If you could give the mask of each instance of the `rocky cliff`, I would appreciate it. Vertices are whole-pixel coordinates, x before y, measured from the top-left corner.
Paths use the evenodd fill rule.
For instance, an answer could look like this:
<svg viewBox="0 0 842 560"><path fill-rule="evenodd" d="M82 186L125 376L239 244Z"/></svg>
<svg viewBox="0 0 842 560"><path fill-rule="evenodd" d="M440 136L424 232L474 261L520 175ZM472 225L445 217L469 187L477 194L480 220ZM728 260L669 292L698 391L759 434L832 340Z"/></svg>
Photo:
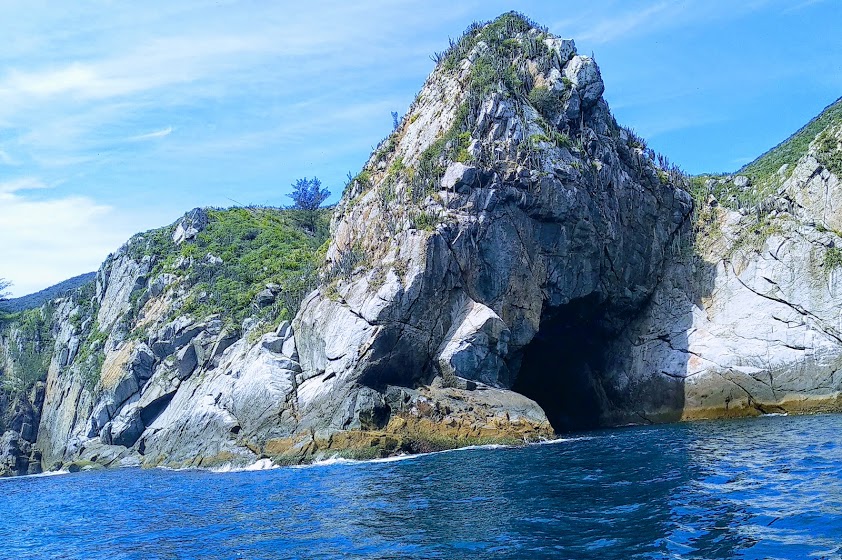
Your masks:
<svg viewBox="0 0 842 560"><path fill-rule="evenodd" d="M444 53L403 120L348 185L327 229L326 218L270 209L194 210L170 226L135 236L105 262L92 283L0 323L0 473L25 475L44 468L131 465L183 467L295 462L337 454L361 458L484 442L522 442L551 437L557 431L628 423L838 408L842 338L837 300L842 262L842 219L838 216L842 121L839 102L786 142L734 176L688 178L615 121L604 98L602 77L594 60L520 15L509 13L486 25L474 25Z"/></svg>
<svg viewBox="0 0 842 560"><path fill-rule="evenodd" d="M670 262L663 280L645 313L626 331L613 363L616 392L646 394L657 380L670 380L676 397L662 410L668 418L683 419L752 415L767 413L837 411L842 407L842 345L840 314L842 249L840 205L842 201L842 149L842 99L831 106L795 135L733 176L693 178L696 202L694 250ZM641 418L650 418L642 407Z"/></svg>
<svg viewBox="0 0 842 560"><path fill-rule="evenodd" d="M495 417L497 431L531 439L558 430L598 426L608 405L617 418L633 417L636 403L614 402L607 395L606 347L623 332L649 302L690 221L692 202L679 174L659 164L633 133L618 126L602 96L604 85L594 60L578 54L572 41L554 37L511 13L485 26L473 28L442 57L399 128L376 151L358 178L350 185L335 213L325 283L305 300L294 324L305 382L299 386L299 403L305 418L321 417L320 428L331 432L365 425L390 432L414 429L439 433L438 426L419 425L413 406L394 396L413 386L469 388L460 398L493 393L503 399L531 397L530 414ZM462 425L461 410L437 420ZM490 418L500 414L488 409L479 414Z"/></svg>
<svg viewBox="0 0 842 560"><path fill-rule="evenodd" d="M242 208L223 211L195 209L171 226L139 234L107 259L92 282L42 307L5 318L0 325L3 439L1 470L7 474L25 474L63 466L163 464L184 466L255 461L259 455L247 447L250 436L272 434L273 415L284 407L273 387L286 383L295 367L288 329L275 334L280 322L293 316L301 299L315 285L315 258L327 232L323 213L314 220L297 212L258 208Z"/></svg>

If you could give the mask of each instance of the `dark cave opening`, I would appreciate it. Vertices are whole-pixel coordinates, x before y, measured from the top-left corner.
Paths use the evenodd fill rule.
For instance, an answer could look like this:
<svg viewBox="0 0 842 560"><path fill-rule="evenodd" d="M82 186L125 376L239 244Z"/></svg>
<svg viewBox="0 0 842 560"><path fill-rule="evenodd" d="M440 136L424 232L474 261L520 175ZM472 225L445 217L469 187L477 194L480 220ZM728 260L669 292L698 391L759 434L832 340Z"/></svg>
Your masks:
<svg viewBox="0 0 842 560"><path fill-rule="evenodd" d="M554 429L557 433L599 428L607 400L598 379L604 365L605 350L610 337L602 325L603 311L595 297L586 297L575 300L561 307L545 311L539 331L533 339L522 351L519 370L512 389L534 400L542 407Z"/></svg>
<svg viewBox="0 0 842 560"><path fill-rule="evenodd" d="M172 393L166 394L155 400L141 410L140 413L141 420L145 427L151 425L170 403L176 393Z"/></svg>

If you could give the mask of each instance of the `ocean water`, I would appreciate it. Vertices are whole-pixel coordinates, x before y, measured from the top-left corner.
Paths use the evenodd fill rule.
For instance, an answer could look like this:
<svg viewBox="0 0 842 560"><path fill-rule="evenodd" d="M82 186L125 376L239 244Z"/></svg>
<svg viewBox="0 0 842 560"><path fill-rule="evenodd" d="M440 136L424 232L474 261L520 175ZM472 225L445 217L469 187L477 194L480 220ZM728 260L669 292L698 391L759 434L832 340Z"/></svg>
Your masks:
<svg viewBox="0 0 842 560"><path fill-rule="evenodd" d="M842 558L842 415L804 417L779 417L607 430L575 435L554 443L518 448L478 448L384 461L356 463L334 461L307 467L245 472L170 471L129 469L1 480L0 485L0 558L217 559L256 558L599 558Z"/></svg>

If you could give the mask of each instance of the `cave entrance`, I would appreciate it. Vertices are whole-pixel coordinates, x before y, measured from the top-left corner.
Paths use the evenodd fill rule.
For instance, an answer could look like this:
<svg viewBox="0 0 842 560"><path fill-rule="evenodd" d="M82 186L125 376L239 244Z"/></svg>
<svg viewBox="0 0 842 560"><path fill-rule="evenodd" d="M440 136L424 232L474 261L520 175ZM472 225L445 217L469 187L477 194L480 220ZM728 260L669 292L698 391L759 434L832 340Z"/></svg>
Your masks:
<svg viewBox="0 0 842 560"><path fill-rule="evenodd" d="M522 351L519 370L512 389L536 401L543 408L556 433L590 429L599 427L607 400L599 380L604 365L606 346L610 338L603 325L604 311L596 297L589 296L570 301L567 305L544 311L539 331L533 339Z"/></svg>

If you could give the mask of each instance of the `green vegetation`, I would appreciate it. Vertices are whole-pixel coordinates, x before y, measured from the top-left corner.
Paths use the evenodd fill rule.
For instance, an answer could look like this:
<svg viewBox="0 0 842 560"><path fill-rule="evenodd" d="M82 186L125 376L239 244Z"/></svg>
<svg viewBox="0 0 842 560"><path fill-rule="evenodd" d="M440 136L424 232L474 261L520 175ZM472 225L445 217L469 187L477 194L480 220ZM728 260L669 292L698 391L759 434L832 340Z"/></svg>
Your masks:
<svg viewBox="0 0 842 560"><path fill-rule="evenodd" d="M842 97L809 123L785 141L741 169L737 175L744 175L750 179L749 185L737 186L734 181L735 177L723 174L691 177L689 183L689 191L694 199L695 227L697 233L702 232L709 236L718 237L719 231L718 213L716 208L708 204L708 200L712 195L721 206L733 210L741 210L747 223L731 247L731 251L759 250L770 236L781 232L783 228L782 217L773 218L769 215L778 205L777 191L786 176L777 176L778 169L787 164L790 174L799 159L807 153L811 143L815 141L816 158L825 167L838 176L842 176L842 146L835 133L842 122ZM832 248L824 254L824 267L830 270L842 264L842 251ZM828 229L822 224L817 224L816 229L821 232Z"/></svg>
<svg viewBox="0 0 842 560"><path fill-rule="evenodd" d="M325 271L324 280L324 284L328 285L335 288L334 281L342 279L347 280L351 278L355 269L366 261L366 254L364 249L359 245L354 245L348 248L338 250L336 259L329 268Z"/></svg>
<svg viewBox="0 0 842 560"><path fill-rule="evenodd" d="M816 117L789 138L739 170L739 174L747 175L756 183L766 182L770 178L785 164L790 166L789 172L796 162L806 153L811 142L825 129L829 126L842 122L842 97L826 108Z"/></svg>
<svg viewBox="0 0 842 560"><path fill-rule="evenodd" d="M216 314L232 329L237 329L246 317L255 316L270 322L294 316L303 297L317 284L317 272L324 254L318 251L328 238L330 209L284 209L249 207L208 210L208 225L196 238L176 246L172 240L172 227L167 227L140 234L130 241L128 251L138 261L146 255L152 256L154 265L149 278L153 278L162 273L172 273L180 278L179 286L188 291L181 309L172 309L171 314L188 313L200 318ZM257 293L265 289L268 283L279 286L275 302L262 308L254 301ZM137 313L142 291L132 295L133 311Z"/></svg>
<svg viewBox="0 0 842 560"><path fill-rule="evenodd" d="M842 150L840 147L840 142L836 135L828 128L823 131L817 138L816 142L817 154L817 159L821 164L838 177L842 178Z"/></svg>
<svg viewBox="0 0 842 560"><path fill-rule="evenodd" d="M421 211L411 215L410 219L411 225L414 229L429 231L434 231L436 227L441 221L437 215L426 211Z"/></svg>
<svg viewBox="0 0 842 560"><path fill-rule="evenodd" d="M5 301L8 297L9 294L7 290L11 285L12 283L3 278L0 278L0 301Z"/></svg>
<svg viewBox="0 0 842 560"><path fill-rule="evenodd" d="M706 204L707 200L711 195L722 205L733 210L748 209L763 211L764 207L770 204L777 188L774 183L763 183L759 185L753 184L746 188L737 187L732 179L719 175L701 175L690 178L690 192L697 204Z"/></svg>
<svg viewBox="0 0 842 560"><path fill-rule="evenodd" d="M835 247L830 247L825 251L823 265L826 271L830 271L840 267L842 267L842 249Z"/></svg>
<svg viewBox="0 0 842 560"><path fill-rule="evenodd" d="M102 350L108 337L107 333L101 331L98 323L95 320L92 326L74 361L79 367L79 371L86 386L90 390L94 390L100 380L102 368L104 362L105 354Z"/></svg>
<svg viewBox="0 0 842 560"><path fill-rule="evenodd" d="M318 213L321 206L329 197L331 193L326 189L321 188L321 181L316 177L309 179L305 178L298 179L293 185L293 189L292 193L287 195L295 201L292 208L300 212L304 219L304 225L311 231L315 231L318 219Z"/></svg>
<svg viewBox="0 0 842 560"><path fill-rule="evenodd" d="M731 248L732 253L739 251L759 251L763 246L768 238L774 235L782 233L783 229L780 220L773 220L764 215L760 215L747 227L743 228L740 232L739 236L734 242Z"/></svg>
<svg viewBox="0 0 842 560"><path fill-rule="evenodd" d="M563 82L566 87L564 92L559 92L548 88L544 86L539 86L533 87L528 96L529 101L542 116L551 120L557 117L563 105L571 90L570 81L563 77Z"/></svg>
<svg viewBox="0 0 842 560"><path fill-rule="evenodd" d="M643 150L647 150L647 145L645 139L641 136L636 133L633 128L624 128L628 136L628 141L627 143L629 147Z"/></svg>
<svg viewBox="0 0 842 560"><path fill-rule="evenodd" d="M533 148L538 147L543 142L551 144L561 148L568 148L572 147L573 143L569 136L555 130L549 131L550 137L545 134L536 134L530 135L527 139L529 146Z"/></svg>
<svg viewBox="0 0 842 560"><path fill-rule="evenodd" d="M311 219L309 215L302 217L297 210L279 210L259 208L235 208L227 210L209 210L209 225L193 242L182 244L180 257L190 259L182 282L192 288L182 311L200 317L217 313L235 327L246 317L258 313L268 320L291 317L296 311L302 299L316 284L316 273L319 263L315 262L314 255L328 236L328 210L317 211L313 235L302 228L302 220L309 230ZM270 283L280 285L280 291L276 303L260 311L254 303L255 296ZM208 255L223 260L214 264Z"/></svg>
<svg viewBox="0 0 842 560"><path fill-rule="evenodd" d="M448 49L442 53L436 53L433 58L435 62L442 65L446 71L454 70L461 60L465 58L479 42L484 42L496 56L487 56L487 51L483 56L487 64L473 78L480 90L486 85L499 79L507 81L506 73L508 69L494 60L510 61L522 52L533 58L538 58L544 55L548 60L549 50L543 42L547 29L519 13L513 11L500 16L492 22L473 22L457 41L452 41ZM514 35L527 32L534 28L542 33L523 44L513 39ZM489 68L498 68L502 71L496 76L491 76L488 72Z"/></svg>
<svg viewBox="0 0 842 560"><path fill-rule="evenodd" d="M54 310L50 303L41 308L23 311L10 317L4 322L2 335L8 338L8 350L12 368L2 372L0 389L8 393L24 392L30 389L35 382L46 377L54 341L51 331L52 314Z"/></svg>

